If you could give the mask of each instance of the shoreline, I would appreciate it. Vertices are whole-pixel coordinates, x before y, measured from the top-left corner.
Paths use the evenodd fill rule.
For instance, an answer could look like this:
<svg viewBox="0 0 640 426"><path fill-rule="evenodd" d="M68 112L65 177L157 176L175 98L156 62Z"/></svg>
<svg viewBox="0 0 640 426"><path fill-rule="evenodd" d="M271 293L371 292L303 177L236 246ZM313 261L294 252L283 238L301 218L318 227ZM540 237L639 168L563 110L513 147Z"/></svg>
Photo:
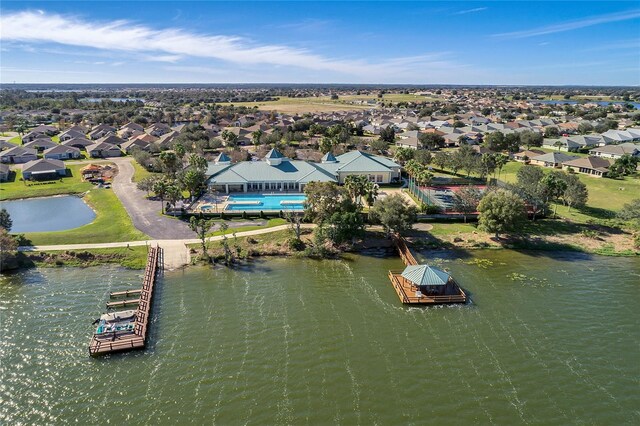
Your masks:
<svg viewBox="0 0 640 426"><path fill-rule="evenodd" d="M146 257L146 245L131 246L132 247L77 250L20 252L18 256L22 258L16 268L4 270L3 273L15 273L32 268L87 267L115 264L127 269L138 270L144 269L144 261ZM437 251L446 252L467 251L478 253L483 251L506 250L521 252L533 252L579 253L593 256L614 257L640 257L640 251L618 252L589 251L578 247L526 247L510 246L470 247L462 245L452 245L444 242L440 244L424 244L418 245L411 243L411 248L419 252L426 251ZM374 245L363 247L355 247L339 251L335 257L327 257L326 260L337 259L353 254L384 258L398 256L390 243L386 245ZM303 251L294 251L289 249L265 250L266 244L256 247L239 260L238 266L255 258L278 257L313 259L320 259L305 255ZM184 269L189 267L207 265L203 262L193 261L177 269ZM212 253L212 258L218 260L221 258ZM224 265L217 260L215 264Z"/></svg>

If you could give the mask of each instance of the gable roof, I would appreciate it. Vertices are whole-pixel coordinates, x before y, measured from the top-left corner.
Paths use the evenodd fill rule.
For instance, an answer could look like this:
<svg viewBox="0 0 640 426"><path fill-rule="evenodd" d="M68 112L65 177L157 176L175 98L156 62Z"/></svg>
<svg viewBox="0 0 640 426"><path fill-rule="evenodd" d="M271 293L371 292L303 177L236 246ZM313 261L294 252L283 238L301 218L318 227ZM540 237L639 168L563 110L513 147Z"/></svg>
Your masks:
<svg viewBox="0 0 640 426"><path fill-rule="evenodd" d="M548 153L532 157L531 156L531 160L540 161L548 163L553 163L555 164L562 163L573 160L579 157L567 155L563 153L557 152L551 152L553 153Z"/></svg>
<svg viewBox="0 0 640 426"><path fill-rule="evenodd" d="M66 168L64 163L62 160L50 159L39 159L27 162L23 167L22 171L30 173L46 173L54 171L61 170Z"/></svg>
<svg viewBox="0 0 640 426"><path fill-rule="evenodd" d="M391 168L399 168L400 166L396 163L386 158L356 150L341 155L335 158L338 160L338 166L336 171L349 172L366 172L391 171Z"/></svg>
<svg viewBox="0 0 640 426"><path fill-rule="evenodd" d="M569 161L563 163L563 165L578 168L585 168L598 170L603 171L608 171L608 167L612 164L610 161L604 158L600 157L591 156L584 158L579 158Z"/></svg>

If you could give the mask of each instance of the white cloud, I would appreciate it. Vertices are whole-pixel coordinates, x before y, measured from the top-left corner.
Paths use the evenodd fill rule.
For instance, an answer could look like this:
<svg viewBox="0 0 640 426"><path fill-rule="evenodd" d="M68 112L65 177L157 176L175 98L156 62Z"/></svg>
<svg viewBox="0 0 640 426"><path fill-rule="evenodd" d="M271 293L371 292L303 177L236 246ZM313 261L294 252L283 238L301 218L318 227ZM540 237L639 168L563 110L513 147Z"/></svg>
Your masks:
<svg viewBox="0 0 640 426"><path fill-rule="evenodd" d="M2 41L30 43L55 43L138 55L141 60L176 63L183 57L209 58L244 65L266 64L276 66L286 66L373 78L390 78L407 72L407 68L419 69L423 68L434 69L451 68L458 69L460 65L445 60L447 54L439 53L406 58L391 58L373 63L363 60L329 58L304 49L272 44L259 44L238 36L200 34L175 28L157 29L123 20L107 22L90 22L79 18L48 13L43 11L22 11L3 15L0 18L0 37Z"/></svg>
<svg viewBox="0 0 640 426"><path fill-rule="evenodd" d="M526 30L505 33L495 34L492 36L503 38L524 38L569 31L601 24L628 20L640 18L640 9L616 13L596 16L579 20L570 21L562 23Z"/></svg>
<svg viewBox="0 0 640 426"><path fill-rule="evenodd" d="M474 13L480 12L489 9L486 7L477 7L479 8L475 8L463 10L453 13L453 15L461 15L465 14Z"/></svg>

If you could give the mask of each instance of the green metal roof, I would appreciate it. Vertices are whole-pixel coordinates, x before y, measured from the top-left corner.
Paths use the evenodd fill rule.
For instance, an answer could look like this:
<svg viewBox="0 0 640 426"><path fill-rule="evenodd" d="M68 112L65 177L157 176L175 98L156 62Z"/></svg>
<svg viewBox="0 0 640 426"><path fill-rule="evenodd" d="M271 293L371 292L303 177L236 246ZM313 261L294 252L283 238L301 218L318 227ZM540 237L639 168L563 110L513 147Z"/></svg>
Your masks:
<svg viewBox="0 0 640 426"><path fill-rule="evenodd" d="M273 148L267 153L268 154L264 157L268 159L273 159L284 158L284 155L274 148Z"/></svg>
<svg viewBox="0 0 640 426"><path fill-rule="evenodd" d="M419 286L439 286L446 285L450 278L449 274L436 268L426 265L411 265L406 267L401 276Z"/></svg>

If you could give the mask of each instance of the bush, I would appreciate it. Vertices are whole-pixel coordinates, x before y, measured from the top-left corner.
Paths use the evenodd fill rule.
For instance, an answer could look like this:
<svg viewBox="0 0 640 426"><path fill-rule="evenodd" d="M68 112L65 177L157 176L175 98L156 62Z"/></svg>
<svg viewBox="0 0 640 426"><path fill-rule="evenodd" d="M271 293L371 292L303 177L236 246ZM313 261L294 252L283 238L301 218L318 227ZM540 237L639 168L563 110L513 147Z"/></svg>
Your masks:
<svg viewBox="0 0 640 426"><path fill-rule="evenodd" d="M303 241L297 238L293 237L292 237L287 240L287 245L291 250L298 251L302 251L305 247L305 245Z"/></svg>
<svg viewBox="0 0 640 426"><path fill-rule="evenodd" d="M259 216L261 219L265 219L266 217L263 211L261 209Z"/></svg>
<svg viewBox="0 0 640 426"><path fill-rule="evenodd" d="M244 212L243 210L242 214L242 218L244 219L248 219L248 216L245 210Z"/></svg>

